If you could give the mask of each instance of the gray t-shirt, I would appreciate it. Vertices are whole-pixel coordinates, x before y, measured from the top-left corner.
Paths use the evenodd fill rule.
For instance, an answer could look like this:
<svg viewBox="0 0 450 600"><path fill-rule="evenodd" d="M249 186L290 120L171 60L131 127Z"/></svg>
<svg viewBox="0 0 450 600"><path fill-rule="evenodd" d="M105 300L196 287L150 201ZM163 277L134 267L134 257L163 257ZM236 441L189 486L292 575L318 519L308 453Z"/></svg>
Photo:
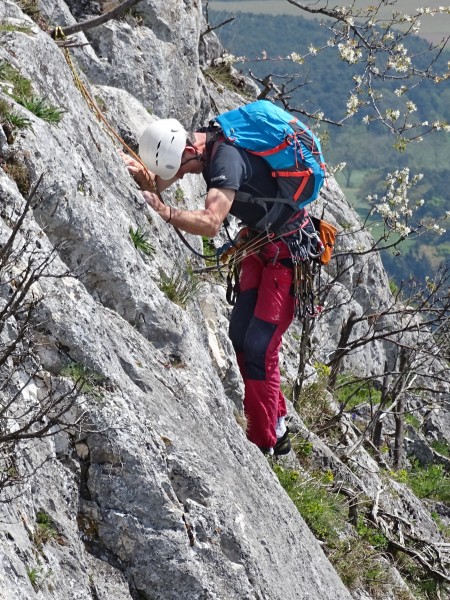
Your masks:
<svg viewBox="0 0 450 600"><path fill-rule="evenodd" d="M254 197L268 199L265 205L251 203L247 200L240 200L240 194L237 194L229 212L250 227L261 221L274 204L269 200L277 196L278 188L276 180L272 175L270 167L264 159L223 141L224 142L216 142L211 152L211 156L203 173L208 188L230 189L250 195ZM284 209L288 218L294 214L294 210L286 205Z"/></svg>

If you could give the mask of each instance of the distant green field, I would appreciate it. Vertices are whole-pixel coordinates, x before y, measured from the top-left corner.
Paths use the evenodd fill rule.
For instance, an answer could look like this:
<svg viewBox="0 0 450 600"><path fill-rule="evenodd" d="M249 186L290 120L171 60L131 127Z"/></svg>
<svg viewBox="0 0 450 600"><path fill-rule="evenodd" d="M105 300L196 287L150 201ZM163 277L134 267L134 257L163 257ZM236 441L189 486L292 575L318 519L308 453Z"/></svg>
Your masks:
<svg viewBox="0 0 450 600"><path fill-rule="evenodd" d="M234 13L239 11L244 12L249 12L257 14L278 15L282 14L319 19L320 16L313 15L304 11L284 0L210 0L209 5L210 9ZM434 17L423 15L420 20L422 24L421 31L421 35L426 39L433 42L437 42L441 40L446 36L450 34L450 15L441 15ZM395 6L383 7L380 12L380 16L387 19L393 12L410 13L414 12L417 5L425 6L429 5L434 6L438 4L437 2L414 2L411 0L397 0ZM359 9L374 4L373 0L358 0L356 4ZM343 6L349 3L341 2Z"/></svg>

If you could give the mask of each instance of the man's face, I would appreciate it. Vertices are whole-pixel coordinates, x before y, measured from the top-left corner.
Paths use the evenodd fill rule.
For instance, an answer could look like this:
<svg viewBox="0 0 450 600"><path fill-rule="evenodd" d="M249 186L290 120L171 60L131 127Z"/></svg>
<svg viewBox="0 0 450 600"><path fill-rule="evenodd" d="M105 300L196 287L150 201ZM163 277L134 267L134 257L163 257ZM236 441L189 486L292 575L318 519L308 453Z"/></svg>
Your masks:
<svg viewBox="0 0 450 600"><path fill-rule="evenodd" d="M203 169L203 165L202 156L196 149L188 145L183 152L180 168L177 172L176 177L183 179L184 175L189 173L198 174L202 173Z"/></svg>

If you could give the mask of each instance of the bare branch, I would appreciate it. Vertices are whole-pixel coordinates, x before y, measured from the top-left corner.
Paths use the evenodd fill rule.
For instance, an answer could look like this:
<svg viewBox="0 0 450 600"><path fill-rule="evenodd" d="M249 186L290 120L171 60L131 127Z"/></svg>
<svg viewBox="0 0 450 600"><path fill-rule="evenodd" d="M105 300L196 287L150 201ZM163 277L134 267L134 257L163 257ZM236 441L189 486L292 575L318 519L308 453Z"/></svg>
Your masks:
<svg viewBox="0 0 450 600"><path fill-rule="evenodd" d="M73 35L79 32L84 32L88 30L99 26L117 17L141 1L142 0L126 0L113 9L97 17L77 24L64 27L56 28L52 31L51 36L58 39L58 35L61 33L65 36Z"/></svg>

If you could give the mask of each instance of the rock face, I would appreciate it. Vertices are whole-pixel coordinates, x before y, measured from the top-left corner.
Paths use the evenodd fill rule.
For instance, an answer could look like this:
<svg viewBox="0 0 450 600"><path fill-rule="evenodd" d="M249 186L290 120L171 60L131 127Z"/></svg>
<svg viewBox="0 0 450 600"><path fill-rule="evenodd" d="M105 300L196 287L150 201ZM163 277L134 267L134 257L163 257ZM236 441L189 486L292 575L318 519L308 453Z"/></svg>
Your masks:
<svg viewBox="0 0 450 600"><path fill-rule="evenodd" d="M259 450L248 442L238 420L242 386L226 331L228 313L221 284L201 282L196 297L188 292L193 283L184 273L194 259L170 228L149 210L118 155L110 132L95 116L77 87L62 49L10 0L0 5L0 22L12 25L1 31L0 59L32 83L34 95L65 111L59 124L53 124L18 105L2 90L0 97L31 123L8 139L0 127L0 149L3 159L20 166L30 179L28 189L19 191L16 171L0 170L2 249L24 213L9 264L2 262L1 307L8 306L8 300L32 268L34 300L25 338L19 336L28 304L7 318L0 337L2 350L20 342L2 368L2 393L15 403L8 409L12 429L17 431L31 412L51 398L54 404L47 415L35 419L27 435L16 445L6 473L8 482L0 491L5 502L0 505L0 597L9 600L41 599L238 600L343 600L351 597ZM82 46L73 50L73 65L113 128L132 145L155 116L177 116L187 128L203 122L210 114L209 98L228 107L238 104L238 97L211 92L199 66L199 37L205 27L199 2L147 0L139 3L132 14L77 36ZM79 20L98 13L104 3L40 0L42 15L50 24L64 25ZM361 285L353 303L363 308L384 303L387 280L380 262L374 261L360 269ZM167 193L166 201L191 208L199 204L204 190L198 181L185 179L182 186ZM170 300L161 288L164 274L172 285L178 280L187 295L184 308ZM135 246L129 232L143 232L154 250ZM366 362L384 360L382 346L367 351ZM339 324L334 317L322 325L329 336L337 336ZM341 193L334 183L327 196L332 216L333 200ZM50 438L30 435L49 422ZM353 269L342 286L342 295L351 290ZM70 402L61 427L55 413ZM37 183L28 212L24 200ZM188 235L189 241L201 251L199 240Z"/></svg>

